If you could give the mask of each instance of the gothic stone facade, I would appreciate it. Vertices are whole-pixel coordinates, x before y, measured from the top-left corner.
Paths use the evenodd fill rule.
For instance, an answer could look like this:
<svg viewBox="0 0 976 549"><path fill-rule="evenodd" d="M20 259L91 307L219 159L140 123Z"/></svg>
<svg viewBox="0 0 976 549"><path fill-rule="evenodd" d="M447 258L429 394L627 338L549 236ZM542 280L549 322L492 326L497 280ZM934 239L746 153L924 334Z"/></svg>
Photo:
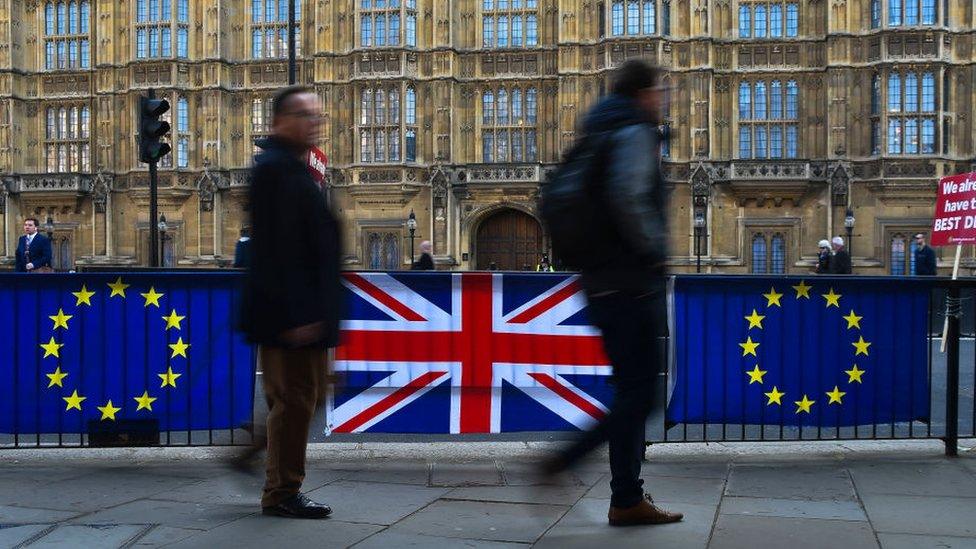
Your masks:
<svg viewBox="0 0 976 549"><path fill-rule="evenodd" d="M976 16L972 2L953 0L319 0L301 3L298 81L315 87L326 109L321 148L329 156L328 193L342 220L349 269L409 265L408 213L418 216L417 242L431 239L440 268L484 267L486 255L519 253L514 268L533 262L546 245L535 219L539 184L576 135L578 119L607 89L609 71L628 57L644 57L669 69L671 136L664 169L672 205L670 249L674 271L688 271L695 266L694 218L705 219L700 259L708 272L808 272L819 239L843 233L847 208L855 215L853 250L857 272L879 274L908 270L903 237L928 226L938 177L975 169L973 110L976 73ZM135 119L138 97L151 87L172 103L173 154L160 172L160 211L168 218L167 262L176 266L227 265L246 215L247 170L256 138L268 130L268 95L286 83L281 0L2 0L0 12L0 265L10 267L23 217L52 218L58 266L148 264L148 170L137 161Z"/></svg>

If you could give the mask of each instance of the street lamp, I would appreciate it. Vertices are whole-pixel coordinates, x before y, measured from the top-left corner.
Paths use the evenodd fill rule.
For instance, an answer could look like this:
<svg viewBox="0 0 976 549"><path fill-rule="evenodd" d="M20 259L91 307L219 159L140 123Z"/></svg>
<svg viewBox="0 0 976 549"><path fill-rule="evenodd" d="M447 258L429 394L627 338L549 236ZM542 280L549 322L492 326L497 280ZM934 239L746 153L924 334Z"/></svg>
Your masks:
<svg viewBox="0 0 976 549"><path fill-rule="evenodd" d="M415 234L417 227L417 223L415 214L413 210L411 210L407 220L407 227L409 232L410 240L411 267L415 266L414 265L414 244Z"/></svg>
<svg viewBox="0 0 976 549"><path fill-rule="evenodd" d="M161 213L157 227L160 234L160 239L158 255L159 259L159 265L165 267L165 256L164 258L165 243L167 238L166 233L168 229L168 224L167 226L165 215ZM152 253L156 253L155 249Z"/></svg>
<svg viewBox="0 0 976 549"><path fill-rule="evenodd" d="M696 273L701 273L701 259L702 251L701 240L705 230L705 216L704 211L696 208L694 215L694 229L695 243L696 265Z"/></svg>
<svg viewBox="0 0 976 549"><path fill-rule="evenodd" d="M54 225L52 217L49 214L44 225L44 229L46 233L49 240L53 240Z"/></svg>
<svg viewBox="0 0 976 549"><path fill-rule="evenodd" d="M852 248L852 236L853 230L855 223L855 219L852 208L848 208L846 211L846 216L844 221L844 225L846 229L847 239L847 245L848 253L852 256L853 253Z"/></svg>

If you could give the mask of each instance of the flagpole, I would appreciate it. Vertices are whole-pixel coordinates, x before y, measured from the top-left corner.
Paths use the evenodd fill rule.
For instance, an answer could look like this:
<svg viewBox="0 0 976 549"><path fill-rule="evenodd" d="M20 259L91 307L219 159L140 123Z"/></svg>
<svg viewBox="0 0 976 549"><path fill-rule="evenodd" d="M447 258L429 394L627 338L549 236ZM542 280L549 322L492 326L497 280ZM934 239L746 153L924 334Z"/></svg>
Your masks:
<svg viewBox="0 0 976 549"><path fill-rule="evenodd" d="M952 276L952 280L956 280L958 277L958 272L960 263L962 246L961 244L957 244L953 266ZM946 349L946 343L948 331L949 319L948 315L945 316L942 337L940 348L940 352L945 353Z"/></svg>

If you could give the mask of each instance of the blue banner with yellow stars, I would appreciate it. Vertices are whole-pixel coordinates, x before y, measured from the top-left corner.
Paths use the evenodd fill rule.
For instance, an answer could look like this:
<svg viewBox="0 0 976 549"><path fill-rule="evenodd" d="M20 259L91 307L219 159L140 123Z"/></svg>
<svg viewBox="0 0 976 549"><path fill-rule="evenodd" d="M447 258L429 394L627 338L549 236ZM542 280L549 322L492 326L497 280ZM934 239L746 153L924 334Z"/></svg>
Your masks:
<svg viewBox="0 0 976 549"><path fill-rule="evenodd" d="M251 346L233 330L235 314L235 273L187 273L69 274L0 275L0 434L87 433L92 419L105 425L125 419L156 419L163 431L235 428L252 416L255 360Z"/></svg>
<svg viewBox="0 0 976 549"><path fill-rule="evenodd" d="M834 427L929 419L928 331L930 284L918 280L866 278L775 278L727 277L677 277L673 294L673 356L668 418L670 423L742 424L749 425L800 425Z"/></svg>

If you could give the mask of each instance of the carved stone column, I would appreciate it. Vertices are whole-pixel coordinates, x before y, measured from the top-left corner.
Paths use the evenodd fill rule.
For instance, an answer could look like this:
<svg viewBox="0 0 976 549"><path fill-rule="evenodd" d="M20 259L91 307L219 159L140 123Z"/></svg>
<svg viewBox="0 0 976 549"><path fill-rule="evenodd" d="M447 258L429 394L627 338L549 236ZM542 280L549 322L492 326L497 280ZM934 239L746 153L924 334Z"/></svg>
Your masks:
<svg viewBox="0 0 976 549"><path fill-rule="evenodd" d="M435 257L449 257L452 251L450 246L448 229L449 225L449 202L450 198L448 174L441 167L435 167L431 183L432 188L431 195L431 200L433 247Z"/></svg>
<svg viewBox="0 0 976 549"><path fill-rule="evenodd" d="M113 175L103 172L96 175L93 184L91 193L92 201L92 224L94 233L91 252L93 256L112 256L112 224L110 211L112 211L111 194L113 186Z"/></svg>

